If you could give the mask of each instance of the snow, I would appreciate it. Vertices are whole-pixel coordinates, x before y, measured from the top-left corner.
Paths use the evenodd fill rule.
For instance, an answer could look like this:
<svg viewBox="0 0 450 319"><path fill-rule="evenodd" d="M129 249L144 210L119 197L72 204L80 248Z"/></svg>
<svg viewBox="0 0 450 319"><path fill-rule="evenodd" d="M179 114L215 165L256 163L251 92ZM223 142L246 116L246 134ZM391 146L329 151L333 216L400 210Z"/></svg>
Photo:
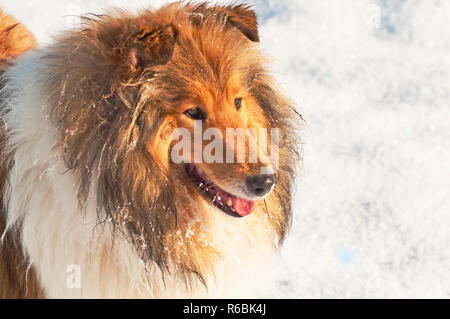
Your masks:
<svg viewBox="0 0 450 319"><path fill-rule="evenodd" d="M279 262L274 272L278 285L276 297L293 298L377 298L450 297L450 137L450 27L450 2L445 0L340 0L255 0L254 4L259 16L262 49L273 57L275 74L288 96L296 101L298 109L306 120L304 135L304 166L297 182L298 188L295 199L295 214L292 230L280 254ZM150 5L157 7L166 2L161 0L34 1L30 0L2 0L1 6L21 20L34 32L41 43L48 43L57 30L76 24L78 14L101 11L112 6L134 9Z"/></svg>

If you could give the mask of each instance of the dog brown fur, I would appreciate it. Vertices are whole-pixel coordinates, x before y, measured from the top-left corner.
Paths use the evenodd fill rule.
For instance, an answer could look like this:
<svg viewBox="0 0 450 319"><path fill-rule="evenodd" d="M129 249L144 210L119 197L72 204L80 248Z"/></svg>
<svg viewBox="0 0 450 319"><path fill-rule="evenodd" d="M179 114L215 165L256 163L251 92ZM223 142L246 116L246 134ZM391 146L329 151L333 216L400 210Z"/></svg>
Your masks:
<svg viewBox="0 0 450 319"><path fill-rule="evenodd" d="M295 169L299 159L296 113L290 103L279 91L265 68L265 61L255 44L259 39L255 13L246 5L224 6L174 3L155 11L145 11L137 15L121 12L113 12L109 15L86 17L80 30L66 32L48 49L43 61L47 67L44 76L49 79L45 89L49 92L51 119L60 133L58 146L68 169L80 178L78 193L80 204L85 205L90 193L96 194L99 225L112 219L115 231L126 236L144 261L156 263L164 273L170 273L172 262L187 281L203 280L221 254L215 248L203 245L206 240L194 228L194 235L188 239L182 237L195 217L203 222L194 227L210 224L210 204L187 178L182 165L173 164L168 156L173 143L170 138L174 129L184 127L193 132L193 124L182 114L187 108L201 105L208 114L204 129L210 127L273 128L280 128L280 152L279 169L276 173L277 186L268 198L258 202L254 214L259 217L256 222L276 235L275 247L283 242L292 218L291 201ZM227 178L237 182L258 170L262 164L259 160L257 164L201 164L202 169L216 181ZM242 97L246 102L238 113L232 104L236 96ZM260 239L259 227L249 227L248 232Z"/></svg>
<svg viewBox="0 0 450 319"><path fill-rule="evenodd" d="M23 25L18 22L11 16L3 12L0 7L0 72L6 69L13 59L36 46L35 38Z"/></svg>

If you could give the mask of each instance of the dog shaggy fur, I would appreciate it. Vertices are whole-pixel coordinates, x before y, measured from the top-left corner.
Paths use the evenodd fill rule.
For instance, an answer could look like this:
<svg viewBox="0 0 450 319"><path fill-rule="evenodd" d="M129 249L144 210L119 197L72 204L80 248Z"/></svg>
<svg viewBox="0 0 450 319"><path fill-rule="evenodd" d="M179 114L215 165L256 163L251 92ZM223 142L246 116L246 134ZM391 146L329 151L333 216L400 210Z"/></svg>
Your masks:
<svg viewBox="0 0 450 319"><path fill-rule="evenodd" d="M0 54L10 65L2 77L3 87L0 92L0 107L2 123L0 180L3 208L0 220L3 234L0 252L0 296L5 297L75 297L90 298L153 297L259 297L270 281L270 260L286 236L292 217L291 200L295 171L299 161L298 116L291 104L279 91L266 69L266 60L257 47L259 37L255 13L246 5L214 6L205 4L175 3L154 11L148 10L135 14L119 11L84 17L80 28L62 33L53 44L25 54L12 62L10 60L33 45L32 37L4 31L0 39L7 38ZM274 171L275 188L265 196L249 195L244 182L247 176L253 176L264 166L270 166L259 151L258 162L230 163L196 163L195 167L171 161L170 152L174 145L172 134L179 127L194 133L194 120L188 116L193 110L202 114L203 132L209 128L279 128L279 169ZM189 175L189 167L196 170L198 176L207 176L209 182L235 202L253 205L246 217L232 216L211 200ZM238 152L242 150L223 141L224 145ZM79 276L79 284L69 282Z"/></svg>

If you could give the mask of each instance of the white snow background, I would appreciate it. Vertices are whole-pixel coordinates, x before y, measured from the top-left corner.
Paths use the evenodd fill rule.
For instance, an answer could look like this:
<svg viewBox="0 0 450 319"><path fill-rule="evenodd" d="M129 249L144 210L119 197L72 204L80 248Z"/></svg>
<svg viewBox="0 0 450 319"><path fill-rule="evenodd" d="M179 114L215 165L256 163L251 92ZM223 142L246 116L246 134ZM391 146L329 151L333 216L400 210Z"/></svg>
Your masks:
<svg viewBox="0 0 450 319"><path fill-rule="evenodd" d="M377 298L450 297L450 25L450 0L283 0L252 0L259 17L262 50L273 57L275 74L288 96L294 100L306 121L303 131L304 149L304 166L297 182L294 223L274 273L277 281L276 297L293 298ZM89 12L98 13L114 5L132 10L149 6L157 8L168 1L156 0L71 0L0 0L0 6L28 26L42 44L48 43L57 31L78 23L77 15Z"/></svg>

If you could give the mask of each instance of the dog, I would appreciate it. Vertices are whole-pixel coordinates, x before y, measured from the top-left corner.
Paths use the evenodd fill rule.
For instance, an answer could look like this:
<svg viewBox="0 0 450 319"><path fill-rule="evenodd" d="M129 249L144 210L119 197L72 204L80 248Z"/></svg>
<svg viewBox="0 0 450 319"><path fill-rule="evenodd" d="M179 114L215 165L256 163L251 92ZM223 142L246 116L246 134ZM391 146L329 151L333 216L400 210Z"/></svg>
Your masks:
<svg viewBox="0 0 450 319"><path fill-rule="evenodd" d="M7 39L1 53L8 66L2 75L0 92L1 146L0 184L3 208L0 219L0 296L4 298L165 298L252 297L271 296L270 262L288 233L292 218L292 198L295 175L300 160L298 127L302 119L289 100L282 94L266 68L267 60L258 48L259 37L256 14L249 5L218 5L176 2L154 11L146 10L137 14L116 10L104 15L87 15L79 28L63 32L49 45L35 50L31 35L25 31L23 40L3 28L0 39ZM258 135L247 134L240 145L223 137L228 129L278 129L277 143L269 149L277 154L276 165L260 142L251 143ZM208 147L208 138L199 141L195 135L205 136L213 128L224 135L217 134L213 161L196 159L199 150ZM255 152L256 161L245 155L243 161L226 161L221 148L238 154ZM180 131L190 136L186 142L197 147L180 149L173 133ZM178 153L180 161L173 157L175 147Z"/></svg>

